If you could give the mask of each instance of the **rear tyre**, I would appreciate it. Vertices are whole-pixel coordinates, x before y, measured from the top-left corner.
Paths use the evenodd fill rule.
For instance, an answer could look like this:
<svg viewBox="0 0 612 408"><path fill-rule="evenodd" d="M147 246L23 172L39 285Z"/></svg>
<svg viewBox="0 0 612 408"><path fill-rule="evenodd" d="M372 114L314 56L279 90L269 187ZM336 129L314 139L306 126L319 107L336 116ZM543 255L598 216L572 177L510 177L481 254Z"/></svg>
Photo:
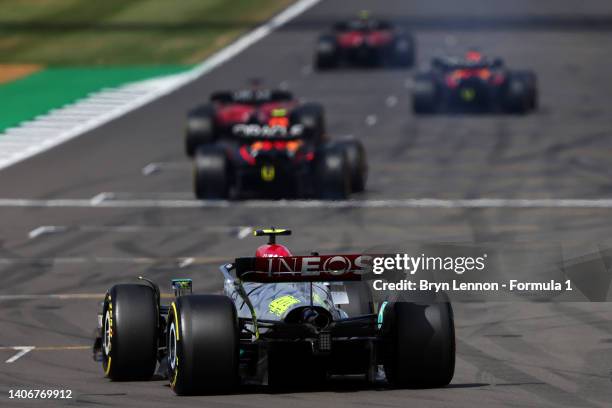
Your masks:
<svg viewBox="0 0 612 408"><path fill-rule="evenodd" d="M336 42L334 36L326 35L319 38L317 45L315 60L315 67L319 70L328 70L334 68L337 64L337 51Z"/></svg>
<svg viewBox="0 0 612 408"><path fill-rule="evenodd" d="M193 157L196 151L199 146L212 143L215 139L215 128L214 124L215 112L213 107L207 105L196 109L189 113L186 125L185 150L188 157Z"/></svg>
<svg viewBox="0 0 612 408"><path fill-rule="evenodd" d="M413 94L413 111L417 114L429 114L435 112L438 104L438 101L436 83L432 77L428 75L419 75L415 78Z"/></svg>
<svg viewBox="0 0 612 408"><path fill-rule="evenodd" d="M409 35L403 35L398 37L394 45L394 60L396 66L408 68L414 66L415 56L416 52L414 39Z"/></svg>
<svg viewBox="0 0 612 408"><path fill-rule="evenodd" d="M528 70L524 71L519 71L514 74L519 77L524 82L527 89L528 109L531 110L536 110L538 106L538 101L537 78L535 72Z"/></svg>
<svg viewBox="0 0 612 408"><path fill-rule="evenodd" d="M239 384L239 342L237 312L233 303L227 296L211 295L188 295L179 297L171 306L168 317L168 376L171 388L177 395L210 394L220 394L232 391Z"/></svg>
<svg viewBox="0 0 612 408"><path fill-rule="evenodd" d="M340 147L345 151L351 178L351 186L352 192L361 192L365 190L368 173L368 168L366 154L365 150L361 142L354 140L348 140L346 141L339 142Z"/></svg>
<svg viewBox="0 0 612 408"><path fill-rule="evenodd" d="M344 149L337 147L327 147L321 151L316 163L316 184L318 188L318 194L321 199L340 200L348 198L351 191L351 185L350 170Z"/></svg>
<svg viewBox="0 0 612 408"><path fill-rule="evenodd" d="M229 195L230 178L229 171L229 164L227 156L223 148L215 145L209 145L198 148L194 163L194 187L196 198L201 199L227 199Z"/></svg>
<svg viewBox="0 0 612 408"><path fill-rule="evenodd" d="M401 302L387 304L383 312L382 334L383 338L384 367L388 382L394 387L403 388L423 388L442 387L449 384L453 377L455 364L455 339L453 313L449 302L425 304Z"/></svg>
<svg viewBox="0 0 612 408"><path fill-rule="evenodd" d="M529 84L525 77L519 73L510 73L508 77L504 95L504 104L506 111L511 113L522 114L526 113L534 103L532 94L531 96Z"/></svg>
<svg viewBox="0 0 612 408"><path fill-rule="evenodd" d="M107 292L104 303L102 318L102 360L105 376L113 380L148 380L153 376L157 362L158 328L159 308L154 290L148 286L137 284L121 284L114 286Z"/></svg>

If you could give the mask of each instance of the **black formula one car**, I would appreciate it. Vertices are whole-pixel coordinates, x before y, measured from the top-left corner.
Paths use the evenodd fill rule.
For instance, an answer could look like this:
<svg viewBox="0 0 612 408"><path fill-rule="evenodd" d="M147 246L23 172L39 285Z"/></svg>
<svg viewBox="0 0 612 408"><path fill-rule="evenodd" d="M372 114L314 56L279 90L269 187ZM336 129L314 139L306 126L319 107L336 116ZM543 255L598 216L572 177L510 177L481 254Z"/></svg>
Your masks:
<svg viewBox="0 0 612 408"><path fill-rule="evenodd" d="M315 57L315 67L320 70L331 69L341 65L364 66L387 66L410 67L414 64L415 56L415 42L411 34L390 22L371 18L366 14L357 19L336 23L331 32L320 36L317 45Z"/></svg>
<svg viewBox="0 0 612 408"><path fill-rule="evenodd" d="M241 384L260 384L283 388L316 387L334 376L357 375L368 381L382 381L383 376L392 387L443 387L452 381L455 363L455 340L452 308L448 300L416 303L394 300L376 301L370 287L364 280L372 257L365 255L325 255L293 256L286 247L275 242L276 236L291 234L288 230L271 229L256 231L255 235L269 235L269 243L258 248L254 258L240 258L220 266L225 284L224 295L192 294L190 278L172 280L175 296L169 304L161 303L159 287L153 283L115 285L107 293L98 318L98 335L94 348L94 358L101 361L105 376L113 380L149 380L157 373L167 377L174 392L180 395L225 393L234 391Z"/></svg>
<svg viewBox="0 0 612 408"><path fill-rule="evenodd" d="M238 124L265 123L270 120L274 112L280 109L284 110L294 123L299 123L309 132L315 135L321 135L325 133L325 125L323 108L317 103L300 103L291 92L284 90L261 88L258 81L253 81L252 87L233 91L219 91L212 94L209 98L209 102L196 107L188 113L185 134L185 151L189 157L193 157L198 147L207 144L213 143L222 138L233 136L233 127Z"/></svg>
<svg viewBox="0 0 612 408"><path fill-rule="evenodd" d="M492 60L485 57L478 51L468 51L464 58L433 58L430 72L417 74L414 81L413 100L413 109L415 113L420 114L444 112L493 112L526 113L537 108L538 95L536 74L528 70L510 70L505 67L503 61L498 58Z"/></svg>
<svg viewBox="0 0 612 408"><path fill-rule="evenodd" d="M323 120L321 116L301 114L296 116L285 107L272 109L268 115L248 123L234 124L231 128L232 137L217 139L215 143L203 144L196 149L194 164L194 188L196 197L200 199L225 199L252 196L262 196L272 198L301 198L346 199L350 193L364 191L367 175L367 164L365 151L360 141L352 139L329 141L318 123Z"/></svg>

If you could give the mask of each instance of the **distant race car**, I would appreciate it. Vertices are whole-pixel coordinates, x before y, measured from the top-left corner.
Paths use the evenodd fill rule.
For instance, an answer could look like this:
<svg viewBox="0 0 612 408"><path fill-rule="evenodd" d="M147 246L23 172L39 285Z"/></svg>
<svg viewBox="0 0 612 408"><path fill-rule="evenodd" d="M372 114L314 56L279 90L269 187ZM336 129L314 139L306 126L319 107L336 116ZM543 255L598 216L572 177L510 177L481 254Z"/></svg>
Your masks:
<svg viewBox="0 0 612 408"><path fill-rule="evenodd" d="M336 23L331 32L320 36L317 45L315 57L315 65L317 69L322 70L331 69L341 65L368 66L387 66L410 67L415 63L415 42L412 35L389 21L374 19L365 14L360 18Z"/></svg>
<svg viewBox="0 0 612 408"><path fill-rule="evenodd" d="M294 123L301 123L307 128L308 132L319 135L325 133L325 127L323 109L320 105L312 103L301 103L289 92L284 90L260 89L256 84L254 87L235 91L221 91L213 93L210 97L209 103L204 104L195 108L188 113L185 140L185 149L188 156L193 158L198 146L213 143L222 138L232 136L233 126L238 124L265 123L271 118L272 112L278 109L283 109L292 119Z"/></svg>
<svg viewBox="0 0 612 408"><path fill-rule="evenodd" d="M500 58L489 59L479 52L475 51L468 51L464 58L449 57L445 58L433 58L430 72L417 74L414 81L413 100L413 111L418 114L455 111L466 112L494 112L525 113L537 109L538 94L536 73L528 70L508 70Z"/></svg>
<svg viewBox="0 0 612 408"><path fill-rule="evenodd" d="M256 195L274 198L301 198L346 199L350 193L364 191L368 171L365 150L358 140L329 141L323 130L323 110L318 105L310 104L292 110L279 107L266 111L257 121L233 124L228 130L232 137L217 138L215 142L200 145L195 151L194 170L194 188L196 197L200 199L225 199Z"/></svg>
<svg viewBox="0 0 612 408"><path fill-rule="evenodd" d="M412 302L395 299L376 301L369 283L363 280L367 273L368 255L323 255L293 256L285 246L276 243L276 236L291 234L287 229L256 230L255 236L269 235L269 243L258 248L254 258L239 258L219 266L225 283L223 295L192 294L192 279L173 279L174 297L169 304L162 304L159 287L151 281L143 280L143 284L117 284L108 291L98 317L98 335L94 348L94 358L101 361L105 376L113 380L150 380L156 372L168 378L172 390L179 395L225 393L235 391L240 384L260 384L283 388L310 387L320 385L332 376L357 375L372 382L386 380L392 387L441 387L450 383L454 374L455 358L455 340L452 308L448 300ZM382 365L384 373L377 370Z"/></svg>

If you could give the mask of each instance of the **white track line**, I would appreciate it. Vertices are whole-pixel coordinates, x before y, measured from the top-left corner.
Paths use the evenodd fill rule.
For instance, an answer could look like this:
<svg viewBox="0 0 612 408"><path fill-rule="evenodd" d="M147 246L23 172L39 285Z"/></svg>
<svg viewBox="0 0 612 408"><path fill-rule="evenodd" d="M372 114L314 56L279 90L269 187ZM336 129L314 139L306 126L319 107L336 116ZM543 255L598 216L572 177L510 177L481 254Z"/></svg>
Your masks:
<svg viewBox="0 0 612 408"><path fill-rule="evenodd" d="M28 233L28 237L29 239L33 239L45 234L48 234L62 232L68 229L66 228L68 227L60 226L41 226L32 230Z"/></svg>
<svg viewBox="0 0 612 408"><path fill-rule="evenodd" d="M9 129L10 133L25 131L29 128L39 128L37 123L40 119L45 123L59 117L73 116L74 120L66 123L66 127L45 134L44 142L32 143L32 139L24 140L23 147L6 155L0 156L0 170L22 161L101 126L174 91L190 83L231 59L268 35L276 29L318 3L321 0L299 0L265 23L216 53L191 70L183 73L132 83L116 88L105 89L93 94L82 100L58 109L51 110L47 115L42 115L18 128ZM0 151L4 151L3 140L6 134L0 134Z"/></svg>
<svg viewBox="0 0 612 408"><path fill-rule="evenodd" d="M0 208L256 208L269 209L288 208L292 209L327 208L371 208L376 209L427 208L437 209L498 208L544 208L612 208L612 199L502 199L492 198L470 199L435 199L431 198L411 199L392 199L340 200L336 201L318 200L257 200L237 201L215 200L175 199L112 199L107 196L103 199L6 199L0 199Z"/></svg>
<svg viewBox="0 0 612 408"><path fill-rule="evenodd" d="M192 164L184 162L152 162L143 167L141 171L142 175L148 176L159 172L163 170L192 170Z"/></svg>
<svg viewBox="0 0 612 408"><path fill-rule="evenodd" d="M16 346L11 348L14 350L18 350L18 353L17 353L8 359L7 358L6 363L13 363L26 354L36 348L32 346Z"/></svg>

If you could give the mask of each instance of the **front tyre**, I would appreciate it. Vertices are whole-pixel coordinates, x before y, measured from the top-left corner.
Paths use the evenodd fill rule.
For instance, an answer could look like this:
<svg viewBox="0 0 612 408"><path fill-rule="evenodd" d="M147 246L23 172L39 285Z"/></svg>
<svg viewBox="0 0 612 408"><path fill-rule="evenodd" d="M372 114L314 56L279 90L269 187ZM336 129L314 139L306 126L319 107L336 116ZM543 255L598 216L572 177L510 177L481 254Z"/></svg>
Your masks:
<svg viewBox="0 0 612 408"><path fill-rule="evenodd" d="M432 303L428 304L401 302L387 304L383 312L382 334L383 340L384 369L387 379L391 386L402 388L423 388L442 387L448 385L453 378L455 365L455 335L453 313L449 302Z"/></svg>
<svg viewBox="0 0 612 408"><path fill-rule="evenodd" d="M177 395L210 394L223 394L231 391L239 384L239 339L237 314L234 304L228 296L212 295L189 295L179 297L171 306L168 317L167 339L168 349L168 376L171 388Z"/></svg>
<svg viewBox="0 0 612 408"><path fill-rule="evenodd" d="M102 319L102 356L103 368L105 376L113 380L148 380L153 376L157 361L158 329L159 308L154 290L148 286L137 284L122 284L114 286L107 292L104 303Z"/></svg>

